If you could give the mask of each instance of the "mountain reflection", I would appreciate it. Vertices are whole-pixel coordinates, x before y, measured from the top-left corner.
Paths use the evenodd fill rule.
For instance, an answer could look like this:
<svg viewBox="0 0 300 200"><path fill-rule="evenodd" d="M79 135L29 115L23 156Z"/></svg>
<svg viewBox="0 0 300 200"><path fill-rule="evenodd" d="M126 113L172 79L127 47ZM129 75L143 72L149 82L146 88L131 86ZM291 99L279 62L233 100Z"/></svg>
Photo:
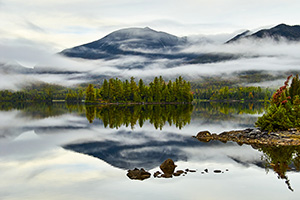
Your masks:
<svg viewBox="0 0 300 200"><path fill-rule="evenodd" d="M135 134L142 138L142 143L135 135L134 137L131 131L117 131L117 133L114 137L114 139L107 139L103 141L88 141L81 143L70 144L63 146L66 149L98 158L108 163L112 166L126 170L133 168L144 168L148 170L157 167L166 159L171 158L175 161L186 160L188 159L188 153L187 155L183 149L202 146L207 146L207 144L202 145L196 140L194 138L165 132L162 140L149 137L143 132L139 132ZM131 138L130 142L124 142L122 138ZM217 144L222 144L219 142L214 142Z"/></svg>

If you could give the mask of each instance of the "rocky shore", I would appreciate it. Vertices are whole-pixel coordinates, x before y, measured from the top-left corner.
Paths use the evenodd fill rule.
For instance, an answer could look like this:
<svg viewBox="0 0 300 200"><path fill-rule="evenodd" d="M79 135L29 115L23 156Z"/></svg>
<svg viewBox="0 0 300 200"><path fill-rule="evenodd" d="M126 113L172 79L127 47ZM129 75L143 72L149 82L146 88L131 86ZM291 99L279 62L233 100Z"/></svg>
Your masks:
<svg viewBox="0 0 300 200"><path fill-rule="evenodd" d="M289 146L295 146L300 145L300 131L294 128L287 130L289 131L284 131L272 132L262 131L259 129L254 129L248 128L248 129L223 132L219 134L213 133L208 132L210 131L202 131L197 134L197 136L192 136L203 142L208 142L214 140L220 141L223 142L231 141L236 142L241 145L244 144L259 144L266 145Z"/></svg>

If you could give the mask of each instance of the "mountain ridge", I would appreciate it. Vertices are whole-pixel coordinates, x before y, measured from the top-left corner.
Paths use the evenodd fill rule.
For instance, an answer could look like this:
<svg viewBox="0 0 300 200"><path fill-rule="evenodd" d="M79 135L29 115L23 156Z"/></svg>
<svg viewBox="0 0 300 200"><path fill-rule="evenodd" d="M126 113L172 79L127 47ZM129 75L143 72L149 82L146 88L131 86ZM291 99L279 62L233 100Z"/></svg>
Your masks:
<svg viewBox="0 0 300 200"><path fill-rule="evenodd" d="M272 39L276 41L280 41L284 39L288 41L300 41L300 25L295 25L291 26L283 23L278 25L277 25L269 29L262 29L254 33L249 35L244 32L240 34L239 34L226 42L226 44L236 42L241 40L242 39L264 39L268 38ZM245 31L248 33L250 32Z"/></svg>
<svg viewBox="0 0 300 200"><path fill-rule="evenodd" d="M110 60L119 58L123 56L140 56L149 58L153 61L159 59L180 60L185 63L195 64L199 63L203 64L208 63L220 62L240 58L244 55L213 52L209 53L185 52L181 50L190 45L196 45L188 41L187 37L180 37L164 32L154 30L148 27L143 28L126 28L114 31L102 38L98 40L63 50L59 54L69 57L79 58L92 60L101 59ZM269 38L279 42L283 39L290 41L300 41L300 26L298 25L291 26L284 24L280 24L269 29L262 29L254 33L248 30L241 33L224 43L226 44L238 42L244 39L265 39Z"/></svg>
<svg viewBox="0 0 300 200"><path fill-rule="evenodd" d="M112 59L117 57L121 55L132 55L154 57L161 57L160 54L165 54L170 51L176 51L181 45L185 45L187 43L187 39L184 37L179 37L166 33L167 32L156 31L147 27L143 28L131 28L121 29L113 32L98 40L71 48L62 51L60 54L70 57L75 57L87 59Z"/></svg>

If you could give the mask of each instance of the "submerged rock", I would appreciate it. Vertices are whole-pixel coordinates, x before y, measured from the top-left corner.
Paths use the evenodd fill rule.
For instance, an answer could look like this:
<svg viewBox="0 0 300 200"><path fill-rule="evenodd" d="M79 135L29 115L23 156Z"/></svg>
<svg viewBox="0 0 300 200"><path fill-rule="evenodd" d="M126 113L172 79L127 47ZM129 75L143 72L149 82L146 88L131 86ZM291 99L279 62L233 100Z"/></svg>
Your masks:
<svg viewBox="0 0 300 200"><path fill-rule="evenodd" d="M214 173L221 173L223 171L219 170L214 170Z"/></svg>
<svg viewBox="0 0 300 200"><path fill-rule="evenodd" d="M151 174L143 169L144 168L139 169L135 168L134 170L128 170L127 176L131 179L140 180L142 180L150 178Z"/></svg>
<svg viewBox="0 0 300 200"><path fill-rule="evenodd" d="M199 136L211 136L211 133L208 131L201 131L197 134L197 138Z"/></svg>
<svg viewBox="0 0 300 200"><path fill-rule="evenodd" d="M160 169L164 172L164 174L172 175L173 174L175 169L177 166L175 165L173 160L172 159L168 159L166 160L160 165Z"/></svg>
<svg viewBox="0 0 300 200"><path fill-rule="evenodd" d="M177 176L181 176L179 175L186 173L182 170L178 170L172 175Z"/></svg>
<svg viewBox="0 0 300 200"><path fill-rule="evenodd" d="M197 134L196 138L201 141L206 142L208 142L214 139L214 135L213 135L208 131L201 131Z"/></svg>
<svg viewBox="0 0 300 200"><path fill-rule="evenodd" d="M159 175L162 173L158 171L153 174L153 175L155 178L159 176Z"/></svg>
<svg viewBox="0 0 300 200"><path fill-rule="evenodd" d="M172 178L174 176L171 174L162 174L161 177L166 178Z"/></svg>

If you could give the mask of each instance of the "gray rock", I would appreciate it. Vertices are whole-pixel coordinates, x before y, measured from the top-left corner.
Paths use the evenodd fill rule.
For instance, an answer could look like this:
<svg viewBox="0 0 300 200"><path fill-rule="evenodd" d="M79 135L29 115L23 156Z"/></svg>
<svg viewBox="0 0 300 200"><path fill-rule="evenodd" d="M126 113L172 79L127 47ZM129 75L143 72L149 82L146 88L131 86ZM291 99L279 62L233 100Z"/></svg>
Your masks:
<svg viewBox="0 0 300 200"><path fill-rule="evenodd" d="M276 133L272 132L271 131L270 136L277 138L280 138L280 135Z"/></svg>
<svg viewBox="0 0 300 200"><path fill-rule="evenodd" d="M244 133L249 133L255 129L248 128L244 130Z"/></svg>
<svg viewBox="0 0 300 200"><path fill-rule="evenodd" d="M262 133L259 129L255 129L253 130L248 134L251 135L257 135Z"/></svg>

